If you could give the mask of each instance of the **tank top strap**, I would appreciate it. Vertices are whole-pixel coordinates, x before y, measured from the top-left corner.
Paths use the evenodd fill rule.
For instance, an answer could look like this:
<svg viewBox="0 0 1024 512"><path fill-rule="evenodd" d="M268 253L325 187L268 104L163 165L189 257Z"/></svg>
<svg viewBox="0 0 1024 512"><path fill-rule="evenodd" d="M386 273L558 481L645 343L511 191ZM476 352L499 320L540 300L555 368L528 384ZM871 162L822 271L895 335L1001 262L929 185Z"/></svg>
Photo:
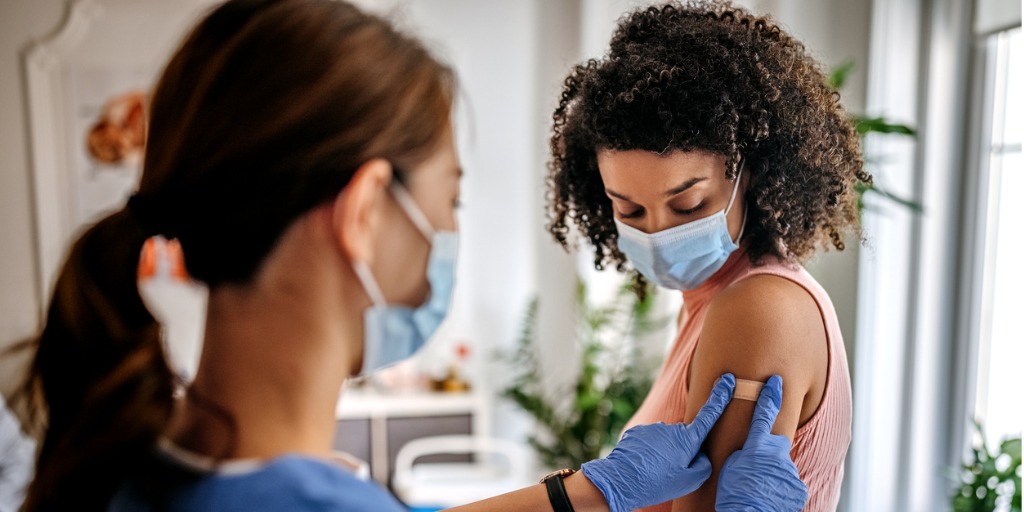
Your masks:
<svg viewBox="0 0 1024 512"><path fill-rule="evenodd" d="M832 311L831 300L824 289L801 264L786 262L773 257L767 257L760 265L747 265L735 277L730 284L756 275L772 275L786 279L797 284L807 291L814 299L824 316L830 316L826 313Z"/></svg>

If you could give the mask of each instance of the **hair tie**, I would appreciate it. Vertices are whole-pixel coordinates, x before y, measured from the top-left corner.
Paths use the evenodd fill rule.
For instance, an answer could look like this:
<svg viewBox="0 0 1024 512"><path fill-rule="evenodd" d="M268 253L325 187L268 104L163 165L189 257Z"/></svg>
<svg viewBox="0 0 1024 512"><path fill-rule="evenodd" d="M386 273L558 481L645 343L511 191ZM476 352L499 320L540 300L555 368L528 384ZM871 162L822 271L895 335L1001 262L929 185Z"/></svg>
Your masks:
<svg viewBox="0 0 1024 512"><path fill-rule="evenodd" d="M150 236L161 235L169 235L165 221L160 214L159 210L155 208L151 201L136 193L129 198L125 207L131 217L136 220L143 229L146 235Z"/></svg>

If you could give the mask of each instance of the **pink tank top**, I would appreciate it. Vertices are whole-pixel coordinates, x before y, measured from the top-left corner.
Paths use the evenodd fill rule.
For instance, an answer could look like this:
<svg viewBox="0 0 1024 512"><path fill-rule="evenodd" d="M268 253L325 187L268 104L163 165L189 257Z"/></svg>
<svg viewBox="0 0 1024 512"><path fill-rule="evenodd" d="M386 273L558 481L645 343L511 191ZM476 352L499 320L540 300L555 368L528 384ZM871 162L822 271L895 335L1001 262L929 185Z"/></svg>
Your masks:
<svg viewBox="0 0 1024 512"><path fill-rule="evenodd" d="M852 402L850 378L844 345L834 308L826 292L804 268L787 266L776 259L766 257L763 265L753 266L744 250L736 250L723 267L698 288L683 293L685 313L678 335L649 394L627 426L659 422L680 422L684 419L690 364L698 342L709 303L717 293L732 284L749 276L767 274L785 278L803 287L815 300L821 313L828 342L828 365L826 386L818 409L795 433L791 455L809 492L809 500L804 510L810 512L834 511L837 507L844 470L844 459L851 440L852 424ZM671 502L642 509L651 512L671 512Z"/></svg>

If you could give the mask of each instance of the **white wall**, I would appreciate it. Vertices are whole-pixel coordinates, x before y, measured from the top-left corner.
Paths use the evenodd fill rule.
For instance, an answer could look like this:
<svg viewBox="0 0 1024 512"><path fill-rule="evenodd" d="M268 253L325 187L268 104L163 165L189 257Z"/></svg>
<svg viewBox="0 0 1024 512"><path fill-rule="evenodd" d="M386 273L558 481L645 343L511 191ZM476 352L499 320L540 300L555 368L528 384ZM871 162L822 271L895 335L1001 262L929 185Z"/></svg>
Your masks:
<svg viewBox="0 0 1024 512"><path fill-rule="evenodd" d="M38 326L40 305L36 282L35 249L31 180L29 170L29 144L26 117L25 94L21 64L21 53L33 39L46 35L58 26L64 12L63 2L59 0L4 0L0 5L0 110L5 113L0 117L0 350L4 350L16 341L34 334ZM25 360L24 353L17 357L0 356L0 390L7 395L17 383Z"/></svg>

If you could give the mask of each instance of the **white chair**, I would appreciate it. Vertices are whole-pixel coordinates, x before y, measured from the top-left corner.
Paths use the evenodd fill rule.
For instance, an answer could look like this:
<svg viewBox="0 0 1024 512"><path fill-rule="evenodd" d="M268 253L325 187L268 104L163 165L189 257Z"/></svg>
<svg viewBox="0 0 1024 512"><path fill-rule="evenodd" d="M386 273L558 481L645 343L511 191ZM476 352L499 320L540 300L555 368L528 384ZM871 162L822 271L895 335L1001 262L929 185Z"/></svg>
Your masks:
<svg viewBox="0 0 1024 512"><path fill-rule="evenodd" d="M524 446L502 439L463 435L446 435L415 439L402 446L396 457L392 488L396 495L414 510L436 510L457 506L512 491L534 483L528 479L529 454ZM474 462L413 464L419 457L438 454L475 454ZM500 455L501 463L496 460L495 454Z"/></svg>

